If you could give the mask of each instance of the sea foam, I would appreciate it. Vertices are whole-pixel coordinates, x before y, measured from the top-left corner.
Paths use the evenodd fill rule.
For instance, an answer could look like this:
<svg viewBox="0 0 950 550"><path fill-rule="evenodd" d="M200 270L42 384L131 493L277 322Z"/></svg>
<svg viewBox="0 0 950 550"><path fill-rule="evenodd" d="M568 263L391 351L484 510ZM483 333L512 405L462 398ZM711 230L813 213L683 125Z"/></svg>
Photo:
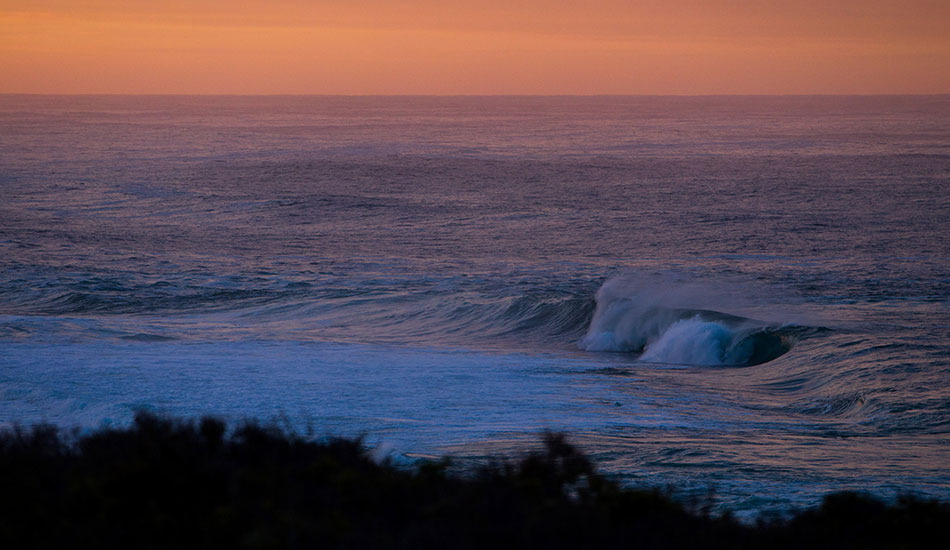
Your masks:
<svg viewBox="0 0 950 550"><path fill-rule="evenodd" d="M704 299L701 286L675 281L663 282L656 278L647 279L625 276L608 280L596 294L597 305L587 333L580 343L581 348L590 351L633 352L640 354L639 359L645 362L698 365L752 365L767 362L787 352L805 327L788 324L773 324L713 310L682 306L691 302L703 305L711 300L711 296L728 297L728 293L708 286Z"/></svg>

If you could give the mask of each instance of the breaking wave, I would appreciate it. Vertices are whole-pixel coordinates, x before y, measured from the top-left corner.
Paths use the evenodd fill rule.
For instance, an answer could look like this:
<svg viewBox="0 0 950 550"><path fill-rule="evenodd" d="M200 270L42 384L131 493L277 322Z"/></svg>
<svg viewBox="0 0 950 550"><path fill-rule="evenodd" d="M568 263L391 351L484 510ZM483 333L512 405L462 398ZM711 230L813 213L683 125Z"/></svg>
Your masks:
<svg viewBox="0 0 950 550"><path fill-rule="evenodd" d="M606 282L597 293L595 310L587 332L579 345L588 351L634 352L640 354L640 361L671 364L748 366L766 363L788 352L800 338L812 329L798 325L785 323L769 323L713 310L674 306L683 296L658 291L655 287L636 287L627 279L614 279Z"/></svg>

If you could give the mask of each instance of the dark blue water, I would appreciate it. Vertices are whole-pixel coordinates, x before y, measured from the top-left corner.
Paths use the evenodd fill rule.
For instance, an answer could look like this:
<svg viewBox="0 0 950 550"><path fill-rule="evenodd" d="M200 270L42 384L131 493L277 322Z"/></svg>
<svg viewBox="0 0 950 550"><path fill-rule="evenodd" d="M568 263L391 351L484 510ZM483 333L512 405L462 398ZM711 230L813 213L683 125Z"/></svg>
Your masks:
<svg viewBox="0 0 950 550"><path fill-rule="evenodd" d="M450 453L464 460L520 452L544 429L566 431L612 475L634 485L676 485L686 494L714 488L722 505L743 513L810 505L830 490L865 489L887 497L906 492L950 498L950 97L464 98L288 97L74 97L0 96L0 423L50 422L87 427L126 423L140 407L180 415L275 418L318 434L366 435L373 446L399 460Z"/></svg>

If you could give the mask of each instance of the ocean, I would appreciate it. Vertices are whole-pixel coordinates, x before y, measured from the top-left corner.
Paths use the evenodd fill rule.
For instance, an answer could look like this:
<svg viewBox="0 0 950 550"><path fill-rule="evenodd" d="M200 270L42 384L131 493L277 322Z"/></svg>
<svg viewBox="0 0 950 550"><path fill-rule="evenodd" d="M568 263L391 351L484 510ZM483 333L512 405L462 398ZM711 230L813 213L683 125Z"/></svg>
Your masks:
<svg viewBox="0 0 950 550"><path fill-rule="evenodd" d="M214 414L235 424L252 417L313 435L363 436L375 454L403 464L447 454L463 465L535 449L544 430L564 432L611 477L636 487L671 487L684 498L713 492L718 506L748 516L815 505L829 491L862 490L887 498L904 493L950 500L950 96L630 97L0 96L0 426L45 422L85 430L128 424L139 409L188 418Z"/></svg>

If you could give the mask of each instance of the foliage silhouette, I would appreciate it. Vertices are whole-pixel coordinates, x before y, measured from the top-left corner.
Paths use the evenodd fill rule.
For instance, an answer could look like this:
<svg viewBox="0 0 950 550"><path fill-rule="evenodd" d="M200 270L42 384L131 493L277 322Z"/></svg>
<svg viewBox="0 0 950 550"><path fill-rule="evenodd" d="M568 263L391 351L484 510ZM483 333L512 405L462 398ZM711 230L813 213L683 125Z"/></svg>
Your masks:
<svg viewBox="0 0 950 550"><path fill-rule="evenodd" d="M19 548L587 548L905 548L950 547L950 507L940 502L903 498L891 506L862 494L842 493L828 496L820 508L752 526L685 508L661 492L626 489L598 474L589 460L568 443L564 435L545 434L543 452L531 453L515 463L503 462L460 475L449 474L447 459L404 469L372 461L360 440L334 439L316 443L284 429L248 423L229 432L224 422L210 418L195 421L167 419L141 412L129 428L103 430L84 436L45 425L3 431L0 441L0 548Z"/></svg>

